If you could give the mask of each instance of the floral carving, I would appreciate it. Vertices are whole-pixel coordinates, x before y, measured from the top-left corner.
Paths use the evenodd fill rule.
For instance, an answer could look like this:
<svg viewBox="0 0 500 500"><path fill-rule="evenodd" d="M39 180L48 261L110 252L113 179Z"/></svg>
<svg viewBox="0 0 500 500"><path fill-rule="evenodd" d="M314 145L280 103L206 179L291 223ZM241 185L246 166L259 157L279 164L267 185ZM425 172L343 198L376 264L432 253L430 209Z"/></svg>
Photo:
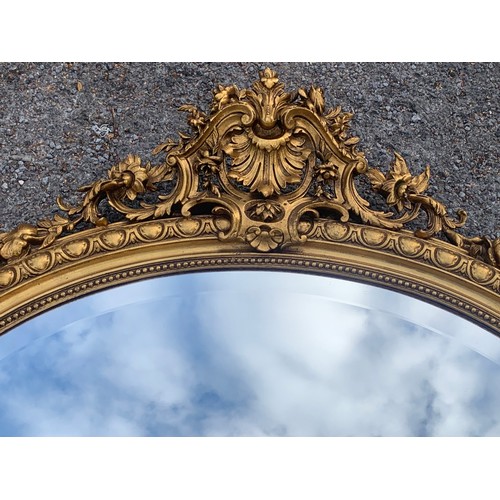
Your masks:
<svg viewBox="0 0 500 500"><path fill-rule="evenodd" d="M29 224L21 224L8 233L4 233L0 232L0 260L10 261L18 259L30 253L32 246L39 246L43 248L50 246L64 231L70 231L74 229L75 222L56 214L52 220L48 219L43 219L38 222L36 226Z"/></svg>
<svg viewBox="0 0 500 500"><path fill-rule="evenodd" d="M155 213L146 203L141 203L141 209L130 208L122 202L125 198L132 201L142 194L147 191L151 192L156 190L155 184L161 181L166 181L172 179L172 168L166 164L154 167L149 163L142 167L140 157L130 154L125 160L114 166L108 171L108 179L102 180L90 185L82 186L79 191L86 193L81 205L74 207L66 205L62 200L58 198L58 206L70 216L79 215L77 219L72 221L73 225L81 220L100 226L108 225L108 220L99 213L99 204L102 199L107 198L110 205L130 219L144 219L144 211L149 216Z"/></svg>
<svg viewBox="0 0 500 500"><path fill-rule="evenodd" d="M325 103L322 89L312 86L311 87L308 93L303 89L299 89L299 94L303 99L307 107L312 111L322 115L324 111Z"/></svg>
<svg viewBox="0 0 500 500"><path fill-rule="evenodd" d="M0 257L7 261L16 258L20 257L28 252L30 245L40 243L44 240L38 234L38 228L29 224L20 224L18 227L9 233L0 233Z"/></svg>
<svg viewBox="0 0 500 500"><path fill-rule="evenodd" d="M410 210L409 214L403 215L403 220L414 220L422 207L428 215L428 228L424 229L419 229L414 233L421 238L429 238L441 231L453 242L454 229L464 226L466 219L466 213L462 209L458 213L459 221L454 221L448 217L446 208L443 204L432 198L423 194L427 188L430 176L430 166L426 167L423 173L417 176L412 176L403 157L395 152L395 161L387 175L376 169L368 169L367 175L371 182L374 190L384 195L389 206L395 206L400 213L405 209Z"/></svg>
<svg viewBox="0 0 500 500"><path fill-rule="evenodd" d="M235 85L220 85L215 89L211 109L207 113L190 104L183 105L192 134L180 134L177 141L168 139L153 150L154 155L165 155L158 165L143 162L139 156L131 155L109 169L107 177L80 188L83 198L78 206L70 206L58 198L58 206L65 214L42 220L35 225L23 224L8 233L0 233L0 266L22 259L34 251L51 246L58 239L81 228L84 223L99 227L108 225L103 205L123 222L171 219L182 233L204 234L199 217L214 217L218 238L222 241L243 241L258 252L271 252L302 244L315 234L321 220L326 219L340 231L351 220L377 229L362 234L379 234L381 229L399 231L418 218L422 211L427 215L427 226L413 231L418 241L441 235L474 258L500 268L500 238L481 237L467 238L456 231L465 224L466 213L459 210L457 220L450 217L442 203L426 194L430 178L430 168L426 167L419 175L413 175L402 156L396 152L394 163L387 173L369 166L362 152L356 151L360 138L350 136L349 129L353 114L342 111L340 105L327 110L323 90L316 85L287 92L273 69L265 68L250 88L241 90ZM377 211L356 191L355 176L366 176L374 191L386 198L386 210Z"/></svg>
<svg viewBox="0 0 500 500"><path fill-rule="evenodd" d="M333 193L334 183L338 176L338 170L335 164L329 163L323 163L320 167L316 169L315 186L314 193L316 197L320 197L333 198L334 194Z"/></svg>
<svg viewBox="0 0 500 500"><path fill-rule="evenodd" d="M145 184L149 179L147 170L141 166L141 159L137 156L133 155L129 155L127 159L112 167L109 173L109 177L114 185L110 184L102 189L110 189L123 190L117 193L121 198L125 196L131 200L135 200L137 195L145 192Z"/></svg>
<svg viewBox="0 0 500 500"><path fill-rule="evenodd" d="M192 105L183 105L178 109L189 113L188 120L188 124L194 129L198 131L204 128L207 123L207 115L194 106Z"/></svg>
<svg viewBox="0 0 500 500"><path fill-rule="evenodd" d="M202 155L198 169L200 175L201 185L202 189L218 197L221 197L221 193L218 184L217 179L223 159L221 155L210 155L209 151L204 151L203 155Z"/></svg>
<svg viewBox="0 0 500 500"><path fill-rule="evenodd" d="M214 99L212 105L212 110L215 111L221 110L222 108L231 103L236 102L243 98L245 94L245 91L240 92L236 85L226 86L218 85L217 89L214 92Z"/></svg>
<svg viewBox="0 0 500 500"><path fill-rule="evenodd" d="M274 221L281 220L284 215L284 210L282 206L276 203L268 201L261 201L251 205L246 211L250 218L254 220L259 220L264 222L269 221Z"/></svg>
<svg viewBox="0 0 500 500"><path fill-rule="evenodd" d="M269 68L266 68L260 75L260 80L264 86L268 89L272 89L279 81L276 72L275 72Z"/></svg>
<svg viewBox="0 0 500 500"><path fill-rule="evenodd" d="M417 176L412 176L403 157L399 154L395 153L395 161L387 176L386 176L376 169L370 169L367 173L368 178L371 180L373 188L377 191L386 195L386 200L389 206L395 206L397 210L401 212L404 208L411 209L412 207L411 194L421 194L427 189L430 176L430 166L426 167L424 172Z"/></svg>

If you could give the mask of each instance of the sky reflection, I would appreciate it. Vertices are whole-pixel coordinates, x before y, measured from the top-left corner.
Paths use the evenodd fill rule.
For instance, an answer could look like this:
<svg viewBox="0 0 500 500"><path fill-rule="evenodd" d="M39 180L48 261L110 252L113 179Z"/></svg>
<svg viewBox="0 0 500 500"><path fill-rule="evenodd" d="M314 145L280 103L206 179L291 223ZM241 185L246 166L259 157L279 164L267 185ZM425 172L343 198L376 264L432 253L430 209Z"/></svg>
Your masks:
<svg viewBox="0 0 500 500"><path fill-rule="evenodd" d="M189 274L141 282L98 293L59 308L32 320L0 338L0 435L96 436L249 436L272 435L309 436L457 436L500 435L500 356L500 339L459 317L435 307L397 293L365 285L316 276L265 272L221 272Z"/></svg>

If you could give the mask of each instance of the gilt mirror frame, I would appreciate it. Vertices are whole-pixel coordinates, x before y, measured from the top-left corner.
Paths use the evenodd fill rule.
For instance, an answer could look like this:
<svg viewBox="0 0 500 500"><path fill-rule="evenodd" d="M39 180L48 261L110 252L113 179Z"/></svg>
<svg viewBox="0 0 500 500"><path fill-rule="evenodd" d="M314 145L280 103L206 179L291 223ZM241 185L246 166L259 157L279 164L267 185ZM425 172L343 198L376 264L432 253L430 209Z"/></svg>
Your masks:
<svg viewBox="0 0 500 500"><path fill-rule="evenodd" d="M358 150L359 138L349 134L349 123L354 115L342 111L339 106L326 110L322 89L313 86L289 92L272 69L266 68L250 88L240 89L234 85L216 87L208 113L188 104L180 108L187 114L192 133L160 144L152 153L159 159L154 165L133 154L110 168L106 177L79 188L83 196L80 204L73 207L58 197L60 213L32 224L22 223L12 230L0 233L0 334L46 310L95 291L141 279L193 271L257 269L291 271L333 276L389 288L448 309L500 336L500 238L462 236L459 230L466 222L465 210L451 216L443 204L425 193L431 177L428 165L418 176L411 172L404 158L396 151L394 162L386 171L369 166L364 154ZM384 203L375 209L359 190L357 180L363 176L373 194Z"/></svg>

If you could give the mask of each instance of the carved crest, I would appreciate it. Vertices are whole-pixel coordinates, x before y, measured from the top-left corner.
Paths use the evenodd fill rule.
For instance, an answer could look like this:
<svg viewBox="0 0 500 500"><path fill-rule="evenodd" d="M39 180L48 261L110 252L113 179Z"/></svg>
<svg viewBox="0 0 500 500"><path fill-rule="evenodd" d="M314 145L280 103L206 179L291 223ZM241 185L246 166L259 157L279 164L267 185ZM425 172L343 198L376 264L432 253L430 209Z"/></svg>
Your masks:
<svg viewBox="0 0 500 500"><path fill-rule="evenodd" d="M353 115L342 111L340 106L326 110L322 89L314 87L287 92L274 71L266 68L250 89L239 90L235 85L217 87L209 114L191 105L182 106L193 132L190 136L181 134L177 141L169 140L155 148L154 154L164 156L157 165L145 163L137 156L131 155L110 169L106 178L79 189L84 195L80 205L73 207L58 199L58 205L65 214L42 220L35 225L22 224L10 232L0 234L0 267L24 257L37 249L49 247L63 235L78 231L82 222L104 227L109 223L101 209L103 200L126 221L141 221L182 217L188 226L197 216L212 215L219 240L247 242L248 248L261 252L270 252L305 243L310 235L318 230L317 220L326 218L344 223L360 221L366 225L397 231L416 219L423 210L427 216L427 226L415 231L415 237L427 239L440 234L472 256L496 267L500 267L500 240L484 237L466 238L455 231L465 224L466 212L459 211L456 219L449 216L445 206L425 193L430 177L429 166L419 175L411 174L403 157L395 152L395 161L387 173L369 166L363 153L356 149L360 138L349 136L349 123ZM356 191L355 176L366 176L374 191L386 197L386 211L377 211Z"/></svg>

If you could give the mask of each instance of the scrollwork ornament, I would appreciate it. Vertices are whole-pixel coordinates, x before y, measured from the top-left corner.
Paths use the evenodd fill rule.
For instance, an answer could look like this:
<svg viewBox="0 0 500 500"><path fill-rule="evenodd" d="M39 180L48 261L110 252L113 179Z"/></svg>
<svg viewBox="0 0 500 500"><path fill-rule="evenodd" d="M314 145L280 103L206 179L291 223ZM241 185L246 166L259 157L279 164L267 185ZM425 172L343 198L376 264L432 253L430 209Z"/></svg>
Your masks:
<svg viewBox="0 0 500 500"><path fill-rule="evenodd" d="M193 134L180 134L177 141L168 139L154 149L153 154L164 156L155 166L132 154L109 169L107 177L78 189L84 195L80 204L72 206L58 198L58 205L63 213L34 224L22 224L8 232L0 233L0 268L22 260L35 252L52 247L58 240L75 234L85 227L105 228L110 224L102 209L104 203L121 224L149 221L171 220L182 235L196 227L194 234L204 235L197 221L199 217L213 217L219 227L215 231L221 242L245 242L251 251L269 253L304 244L320 227L341 233L342 225L360 221L367 226L396 232L405 230L410 222L416 222L423 211L427 217L427 225L413 230L414 241L423 241L442 236L460 251L500 270L500 238L466 237L456 231L466 223L466 212L460 209L456 219L449 216L444 205L426 193L431 175L429 165L418 175L412 174L404 158L395 151L395 161L385 174L382 169L370 167L363 153L357 150L360 139L350 135L349 128L353 115L337 106L327 109L323 90L315 86L288 92L274 70L266 68L250 88L241 90L235 85L219 85L214 91L211 107L206 113L190 103L180 108L188 114L187 121ZM385 198L386 210L374 210L357 190L355 180L356 176L366 176L374 192ZM332 222L321 227L320 220Z"/></svg>

